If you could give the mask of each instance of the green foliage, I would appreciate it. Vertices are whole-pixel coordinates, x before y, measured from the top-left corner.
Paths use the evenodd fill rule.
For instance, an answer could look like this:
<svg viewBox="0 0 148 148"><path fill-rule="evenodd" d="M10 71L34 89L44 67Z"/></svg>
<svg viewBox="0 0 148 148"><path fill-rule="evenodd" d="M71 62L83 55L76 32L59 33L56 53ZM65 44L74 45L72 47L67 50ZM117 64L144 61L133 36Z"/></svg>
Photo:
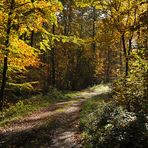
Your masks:
<svg viewBox="0 0 148 148"><path fill-rule="evenodd" d="M35 93L39 93L40 91L37 86L39 85L39 82L35 81L37 82L28 82L20 84L12 83L8 83L6 90L6 91L9 95L6 96L9 97L9 102L11 98L12 103L13 102L15 101L19 98L17 97L26 98L27 98L31 96L31 95Z"/></svg>
<svg viewBox="0 0 148 148"><path fill-rule="evenodd" d="M52 87L49 87L47 95L44 97L53 99L58 100L62 100L72 98L70 96L61 91L56 88L51 86Z"/></svg>
<svg viewBox="0 0 148 148"><path fill-rule="evenodd" d="M106 103L102 102L104 103L99 103L95 110L93 109L89 103L89 109L85 107L82 110L83 113L81 117L81 126L83 130L83 134L84 138L85 141L84 146L90 148L96 148L94 147L104 148L117 147L117 146L122 148L127 147L146 147L147 143L145 143L146 139L146 126L147 122L146 119L147 118L142 115L137 115L133 112L129 112L122 107L118 106L114 103ZM92 109L92 112L89 111Z"/></svg>
<svg viewBox="0 0 148 148"><path fill-rule="evenodd" d="M99 98L98 97L88 100L85 104L84 102L83 108L81 112L82 119L83 117L84 116L87 114L92 113L95 109L96 111L97 106L100 104L104 104L104 100L103 102L102 98L97 99ZM83 122L82 120L80 121Z"/></svg>
<svg viewBox="0 0 148 148"><path fill-rule="evenodd" d="M3 110L3 112L0 112L0 125L5 125L16 120L20 119L29 114L43 107L45 107L51 103L46 101L48 100L46 100L42 99L42 96L39 96L35 97L31 98L33 99L21 101L18 102L14 105L12 105L8 108Z"/></svg>
<svg viewBox="0 0 148 148"><path fill-rule="evenodd" d="M144 50L141 50L138 54L135 52L132 53L132 57L130 65L132 67L130 71L129 76L125 78L122 78L114 83L114 91L116 96L115 97L118 103L124 105L129 111L140 112L146 112L147 108L147 98L146 94L147 90L147 77L148 65L144 57Z"/></svg>
<svg viewBox="0 0 148 148"><path fill-rule="evenodd" d="M64 93L60 91L59 91L55 88L51 88L53 87L49 88L49 93L46 95L39 95L31 97L32 98L21 100L19 97L20 101L19 101L15 104L14 105L10 104L10 107L6 108L1 112L0 113L0 125L5 125L19 119L21 119L25 116L30 114L35 111L43 108L48 107L53 104L57 102L61 102L62 101L71 99L73 95L69 95L69 93Z"/></svg>

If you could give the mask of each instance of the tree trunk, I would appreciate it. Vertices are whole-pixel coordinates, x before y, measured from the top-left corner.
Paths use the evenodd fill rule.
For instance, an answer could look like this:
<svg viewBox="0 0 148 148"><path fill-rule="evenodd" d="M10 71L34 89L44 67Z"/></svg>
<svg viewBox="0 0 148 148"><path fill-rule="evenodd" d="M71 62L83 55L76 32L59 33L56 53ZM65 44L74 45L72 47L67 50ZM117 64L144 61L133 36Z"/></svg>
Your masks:
<svg viewBox="0 0 148 148"><path fill-rule="evenodd" d="M71 5L72 5L70 0L68 0L67 3L67 9L68 13L65 13L65 28L64 35L69 36L70 36L70 35L72 31L71 29L72 29L71 25L72 19L72 9ZM69 53L70 55L69 51L70 52L68 48L66 49L65 50L67 59L66 70L65 80L66 82L66 89L70 89L71 85L70 87L70 78L69 80L70 76L70 58Z"/></svg>
<svg viewBox="0 0 148 148"><path fill-rule="evenodd" d="M125 77L127 77L128 76L129 64L127 52L125 40L125 38L124 33L121 37L122 41L123 51L125 59Z"/></svg>
<svg viewBox="0 0 148 148"><path fill-rule="evenodd" d="M11 25L11 17L15 1L16 0L11 0L10 5L10 9L8 15L7 28L6 33L5 48L4 63L2 77L2 81L0 95L0 110L4 109L3 108L4 102L4 92L6 84L7 75L8 63L8 58L9 50L8 48L10 43L10 39Z"/></svg>
<svg viewBox="0 0 148 148"><path fill-rule="evenodd" d="M127 77L129 73L129 60L131 53L132 48L132 44L133 32L129 40L128 41L128 51L126 47L125 35L123 34L121 37L123 49L125 60L125 76Z"/></svg>
<svg viewBox="0 0 148 148"><path fill-rule="evenodd" d="M1 91L0 96L1 100L0 105L0 110L4 109L3 108L4 102L4 92L6 83L6 79L8 64L8 57L4 57L4 62L3 69L2 78Z"/></svg>
<svg viewBox="0 0 148 148"><path fill-rule="evenodd" d="M93 7L93 35L92 33L93 41L92 47L93 49L94 54L96 50L96 44L94 40L95 40L96 30L95 29L96 15L96 9L97 8Z"/></svg>
<svg viewBox="0 0 148 148"><path fill-rule="evenodd" d="M31 31L31 32L30 45L32 47L34 47L34 31Z"/></svg>
<svg viewBox="0 0 148 148"><path fill-rule="evenodd" d="M126 57L125 66L125 76L127 77L128 76L129 68L129 59L130 58Z"/></svg>
<svg viewBox="0 0 148 148"><path fill-rule="evenodd" d="M55 64L55 50L54 46L51 50L51 60L52 74L52 86L55 86L56 84L56 78L55 73L56 75ZM52 28L52 33L55 34L55 25L53 25Z"/></svg>

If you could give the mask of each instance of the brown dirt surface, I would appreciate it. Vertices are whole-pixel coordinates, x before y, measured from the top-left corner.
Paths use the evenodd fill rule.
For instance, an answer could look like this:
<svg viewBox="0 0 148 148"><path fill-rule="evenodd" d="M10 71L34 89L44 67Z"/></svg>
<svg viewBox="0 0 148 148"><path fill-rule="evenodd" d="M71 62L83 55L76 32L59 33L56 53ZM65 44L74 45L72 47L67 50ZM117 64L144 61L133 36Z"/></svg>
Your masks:
<svg viewBox="0 0 148 148"><path fill-rule="evenodd" d="M95 96L102 94L103 92L96 90L92 91L86 90L84 91L79 93L75 100L67 101L59 103L57 103L49 107L36 112L30 115L19 121L14 122L8 126L0 128L0 148L79 148L83 147L82 144L82 138L80 133L79 122L79 114L81 109L81 105L88 99Z"/></svg>

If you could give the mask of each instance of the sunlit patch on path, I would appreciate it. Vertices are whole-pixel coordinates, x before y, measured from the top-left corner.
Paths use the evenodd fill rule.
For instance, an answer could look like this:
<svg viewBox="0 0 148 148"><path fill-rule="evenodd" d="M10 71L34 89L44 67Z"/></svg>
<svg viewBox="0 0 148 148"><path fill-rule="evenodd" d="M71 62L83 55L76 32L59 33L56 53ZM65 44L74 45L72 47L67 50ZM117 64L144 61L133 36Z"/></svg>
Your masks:
<svg viewBox="0 0 148 148"><path fill-rule="evenodd" d="M44 142L43 144L41 139L41 141L36 141L36 145L44 147L57 148L62 148L81 147L80 143L81 139L79 132L79 114L81 107L82 104L88 99L102 94L109 93L111 90L109 86L107 85L100 85L78 92L76 96L73 100L57 103L48 108L36 112L20 121L18 121L12 124L6 128L1 128L0 131L0 137L2 141L0 139L0 146L11 144L11 137L13 137L13 145L17 145L17 143L19 143L18 139L18 138L14 139L13 135L17 136L21 135L23 137L23 138L19 140L24 140L23 143L18 146L26 147L30 144L34 145L35 144L30 142L35 140L34 134L40 134L43 129L40 127L45 127L47 126L48 130L45 128L44 131ZM24 137L28 132L29 134L29 138L25 137L25 139ZM10 137L10 139L9 140L5 137ZM50 130L49 128L48 126L50 126ZM41 134L41 138L43 138ZM49 121L51 120L52 122ZM24 132L23 136L22 135Z"/></svg>

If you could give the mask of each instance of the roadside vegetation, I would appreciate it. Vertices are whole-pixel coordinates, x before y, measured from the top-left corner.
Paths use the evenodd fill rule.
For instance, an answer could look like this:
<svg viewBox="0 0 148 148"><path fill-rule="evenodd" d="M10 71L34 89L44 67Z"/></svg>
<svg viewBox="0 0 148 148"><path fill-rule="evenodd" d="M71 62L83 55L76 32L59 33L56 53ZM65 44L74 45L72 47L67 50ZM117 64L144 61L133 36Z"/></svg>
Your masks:
<svg viewBox="0 0 148 148"><path fill-rule="evenodd" d="M24 117L29 115L34 112L48 107L53 105L54 104L58 102L68 101L74 99L77 93L75 92L65 92L65 93L54 88L51 88L49 91L49 93L45 95L42 94L30 97L29 99L25 99L21 100L16 103L10 104L9 107L4 108L3 111L0 112L0 126L5 126L15 121L18 121L20 119L24 118Z"/></svg>
<svg viewBox="0 0 148 148"><path fill-rule="evenodd" d="M118 147L123 148L127 147L138 148L146 148L148 143L146 142L147 140L147 130L148 123L146 117L142 114L135 114L134 112L130 112L126 109L121 106L119 106L114 102L112 101L106 102L102 96L100 96L95 99L91 99L84 104L82 108L80 121L80 125L82 132L83 140L84 147L93 148L97 147L102 148Z"/></svg>
<svg viewBox="0 0 148 148"><path fill-rule="evenodd" d="M80 126L82 131L82 135L84 139L84 147L93 148L97 147L102 148L110 148L118 147L123 148L127 147L136 148L146 148L148 144L147 140L148 138L148 127L147 104L147 99L145 95L145 86L142 90L143 82L141 79L140 75L144 72L141 70L138 75L136 71L132 70L132 72L126 80L119 80L114 82L112 88L113 88L112 93L108 94L102 94L90 99L84 103L81 111L80 122Z"/></svg>

